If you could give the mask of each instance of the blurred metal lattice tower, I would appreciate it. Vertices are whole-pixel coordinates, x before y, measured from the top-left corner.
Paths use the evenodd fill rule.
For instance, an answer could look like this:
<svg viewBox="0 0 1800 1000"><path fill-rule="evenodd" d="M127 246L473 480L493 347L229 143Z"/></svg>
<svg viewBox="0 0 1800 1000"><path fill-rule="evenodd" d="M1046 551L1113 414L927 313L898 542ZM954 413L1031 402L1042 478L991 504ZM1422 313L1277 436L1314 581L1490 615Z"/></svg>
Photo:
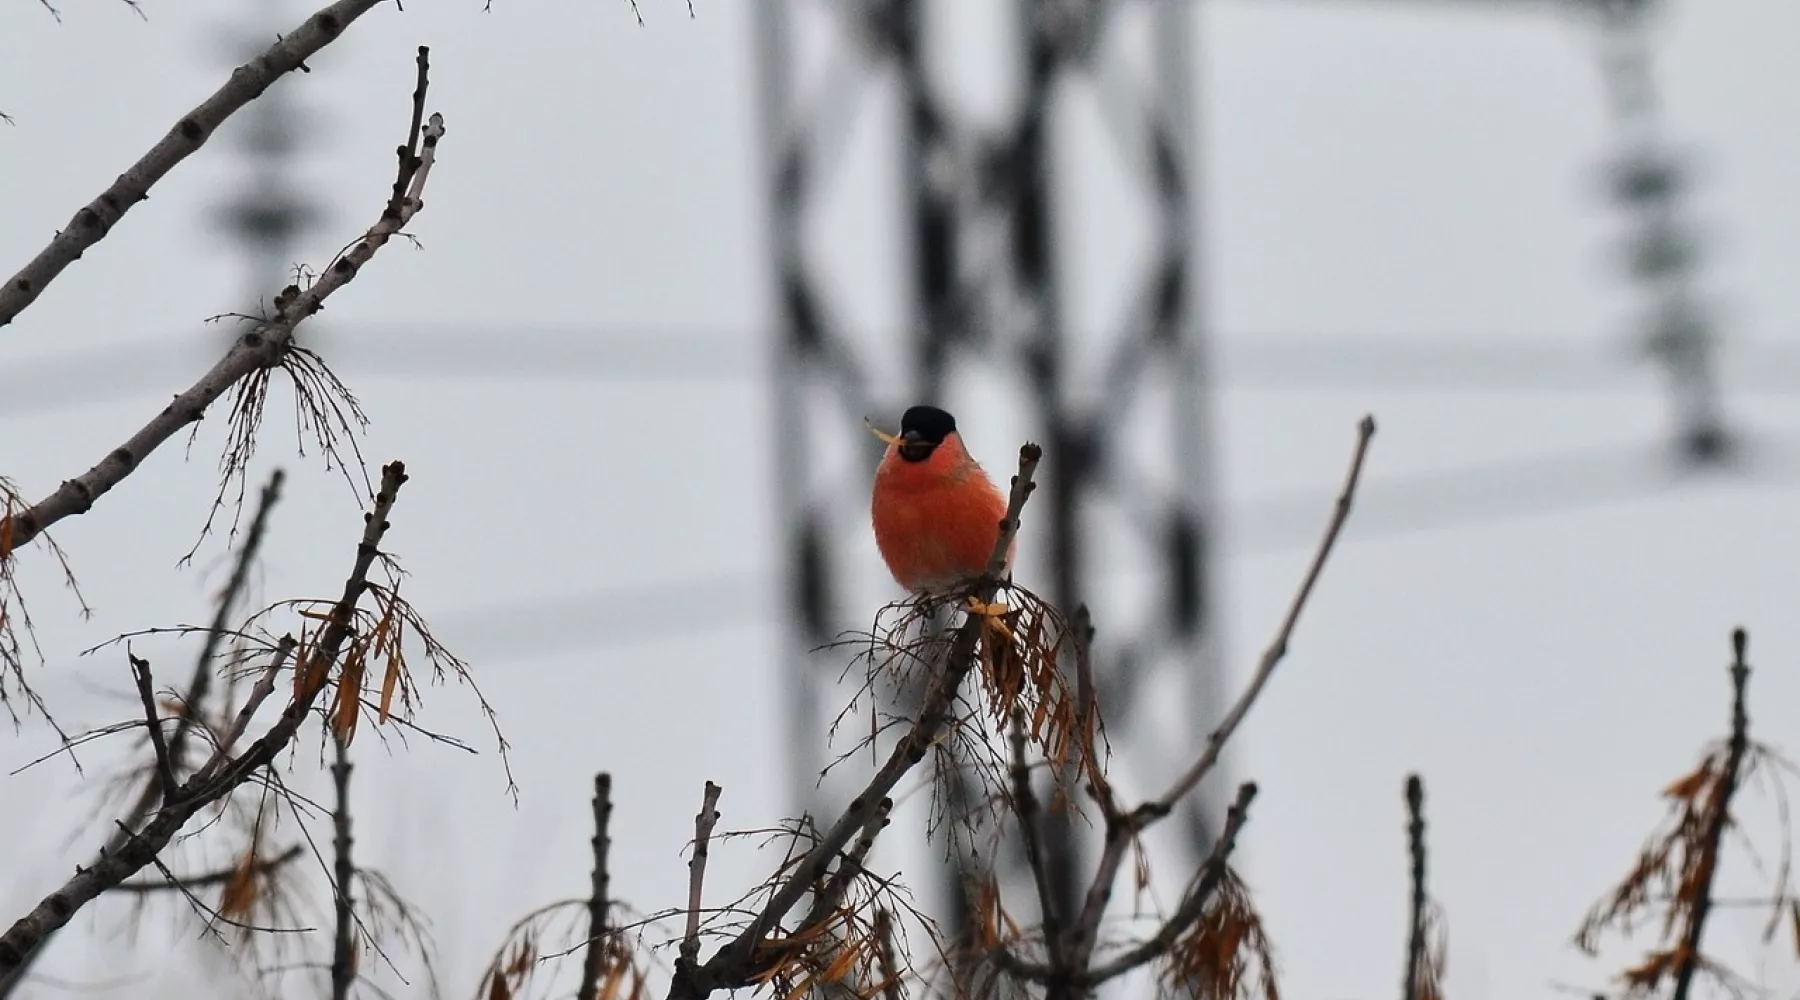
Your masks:
<svg viewBox="0 0 1800 1000"><path fill-rule="evenodd" d="M1619 151L1609 164L1610 192L1616 204L1630 215L1631 229L1624 246L1628 272L1645 299L1640 350L1666 369L1673 410L1676 461L1684 471L1731 462L1737 452L1735 436L1727 425L1716 369L1717 333L1695 286L1700 254L1699 241L1682 211L1688 178L1687 166L1662 132L1662 110L1654 69L1652 31L1659 0L1588 0L1599 21L1602 77L1618 136Z"/></svg>
<svg viewBox="0 0 1800 1000"><path fill-rule="evenodd" d="M252 315L293 279L297 245L303 234L321 220L322 212L297 184L292 171L302 149L301 139L318 135L316 118L296 103L291 80L279 80L240 117L226 126L248 169L238 190L215 207L214 223L244 256L249 294L243 311ZM246 9L245 22L229 29L231 50L237 62L260 53L277 30L289 23L288 0L265 0ZM227 327L220 336L233 339L238 332Z"/></svg>
<svg viewBox="0 0 1800 1000"><path fill-rule="evenodd" d="M1026 530L1041 558L1040 592L1066 611L1090 602L1101 627L1095 665L1116 755L1144 793L1173 774L1218 717L1220 681L1209 563L1215 511L1194 218L1196 111L1191 95L1192 4L1184 0L1131 4L1054 0L1011 0L1018 98L996 124L960 112L933 71L931 22L958 5L922 0L758 0L756 26L777 316L774 340L778 510L784 531L790 764L795 798L816 813L815 781L825 758L819 735L839 707L823 697L847 657L810 654L847 628L866 627L872 608L845 608L843 544L850 530L867 531L868 477L880 445L860 425L864 413L892 423L905 404L928 401L967 413L951 395L959 368L976 362L1026 388L1045 457ZM855 93L871 79L889 83L897 95L898 186L869 195L902 204L904 298L911 308L901 371L866 364L805 241L808 219L829 179L824 167L856 116ZM1137 78L1100 96L1103 138L1131 168L1127 182L1148 209L1149 247L1123 296L1132 303L1096 364L1071 360L1091 339L1071 337L1060 275L1071 267L1056 172L1072 155L1056 111L1071 89L1118 82L1121 74ZM1147 578L1136 622L1110 613L1095 554L1129 546L1142 554ZM831 36L821 85L800 88L796 39L802 19ZM1072 894L1088 869L1077 839L1062 831L1059 894ZM1145 58L1109 54L1108 36L1128 16L1142 19ZM1192 862L1207 848L1210 806L1197 806L1177 838ZM1141 439L1126 440L1127 415L1148 409L1164 430L1147 461ZM1014 461L1009 453L987 460L1003 486ZM1140 246L1109 248L1128 260Z"/></svg>

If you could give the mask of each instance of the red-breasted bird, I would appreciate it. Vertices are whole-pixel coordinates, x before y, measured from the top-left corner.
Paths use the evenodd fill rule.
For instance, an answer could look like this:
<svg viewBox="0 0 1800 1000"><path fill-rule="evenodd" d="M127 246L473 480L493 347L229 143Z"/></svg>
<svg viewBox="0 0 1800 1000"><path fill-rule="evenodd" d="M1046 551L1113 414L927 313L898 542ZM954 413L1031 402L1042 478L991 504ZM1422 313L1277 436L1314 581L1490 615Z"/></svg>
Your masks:
<svg viewBox="0 0 1800 1000"><path fill-rule="evenodd" d="M884 561L897 582L910 592L940 595L982 574L992 554L1008 500L965 448L950 412L924 405L909 408L903 415L898 437L877 432L889 445L875 475L871 508L875 538ZM1012 562L1016 540L1007 553L1007 568Z"/></svg>

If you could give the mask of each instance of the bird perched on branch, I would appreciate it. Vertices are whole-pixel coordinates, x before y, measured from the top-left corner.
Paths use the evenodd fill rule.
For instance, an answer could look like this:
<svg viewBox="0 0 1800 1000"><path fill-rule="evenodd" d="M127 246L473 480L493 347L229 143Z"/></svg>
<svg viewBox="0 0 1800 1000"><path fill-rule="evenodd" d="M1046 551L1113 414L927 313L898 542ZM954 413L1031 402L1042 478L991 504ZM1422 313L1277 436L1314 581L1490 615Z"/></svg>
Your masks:
<svg viewBox="0 0 1800 1000"><path fill-rule="evenodd" d="M890 572L901 586L917 594L941 595L982 575L993 552L1008 502L976 460L966 451L952 414L936 407L922 405L909 408L903 415L899 436L876 432L889 445L874 478L871 516L877 545ZM1016 540L1007 552L1006 569L1012 564Z"/></svg>

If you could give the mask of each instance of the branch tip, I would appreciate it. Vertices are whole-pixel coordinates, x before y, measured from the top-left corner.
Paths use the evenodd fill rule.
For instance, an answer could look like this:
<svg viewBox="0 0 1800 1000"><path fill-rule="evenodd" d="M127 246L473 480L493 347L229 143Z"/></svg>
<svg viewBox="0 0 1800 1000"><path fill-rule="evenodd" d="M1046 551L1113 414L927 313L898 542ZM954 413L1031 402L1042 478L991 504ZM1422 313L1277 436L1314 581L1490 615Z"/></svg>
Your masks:
<svg viewBox="0 0 1800 1000"><path fill-rule="evenodd" d="M177 788L174 766L154 695L151 668L147 661L130 652L128 647L127 654L133 675L154 756L156 795L165 806L172 802Z"/></svg>
<svg viewBox="0 0 1800 1000"><path fill-rule="evenodd" d="M723 789L709 780L704 785L702 806L695 819L694 852L689 862L690 874L686 929L679 950L679 962L692 970L698 959L704 875L708 857L710 840L719 815L716 806Z"/></svg>
<svg viewBox="0 0 1800 1000"><path fill-rule="evenodd" d="M1421 777L1416 773L1408 776L1405 789L1409 817L1408 836L1411 870L1411 892L1409 914L1409 931L1402 1000L1421 1000L1422 980L1427 973L1426 910L1427 904L1425 826L1423 811L1423 787Z"/></svg>
<svg viewBox="0 0 1800 1000"><path fill-rule="evenodd" d="M611 794L612 779L609 772L600 772L595 776L592 806L595 832L591 842L594 860L588 909L588 937L578 1000L590 1000L597 996L607 952L611 903L608 858L610 847L609 828L612 809Z"/></svg>
<svg viewBox="0 0 1800 1000"><path fill-rule="evenodd" d="M1310 564L1271 643L1265 650L1249 683L1208 740L1201 754L1156 803L1155 816L1166 815L1178 801L1192 791L1217 763L1226 743L1242 723L1277 667L1287 654L1293 634L1341 534L1346 524L1359 488L1366 458L1375 428L1373 416L1365 416L1359 425L1357 439L1344 482L1323 535Z"/></svg>

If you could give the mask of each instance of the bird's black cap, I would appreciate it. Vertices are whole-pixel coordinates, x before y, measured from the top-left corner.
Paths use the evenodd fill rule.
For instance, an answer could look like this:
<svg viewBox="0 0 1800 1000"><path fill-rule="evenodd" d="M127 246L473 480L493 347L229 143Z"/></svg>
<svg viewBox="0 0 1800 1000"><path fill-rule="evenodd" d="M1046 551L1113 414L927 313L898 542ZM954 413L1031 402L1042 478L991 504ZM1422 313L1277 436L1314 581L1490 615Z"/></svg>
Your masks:
<svg viewBox="0 0 1800 1000"><path fill-rule="evenodd" d="M933 406L919 405L910 408L903 414L901 422L902 435L912 434L915 439L935 445L942 442L948 435L957 431L954 417L946 411Z"/></svg>

